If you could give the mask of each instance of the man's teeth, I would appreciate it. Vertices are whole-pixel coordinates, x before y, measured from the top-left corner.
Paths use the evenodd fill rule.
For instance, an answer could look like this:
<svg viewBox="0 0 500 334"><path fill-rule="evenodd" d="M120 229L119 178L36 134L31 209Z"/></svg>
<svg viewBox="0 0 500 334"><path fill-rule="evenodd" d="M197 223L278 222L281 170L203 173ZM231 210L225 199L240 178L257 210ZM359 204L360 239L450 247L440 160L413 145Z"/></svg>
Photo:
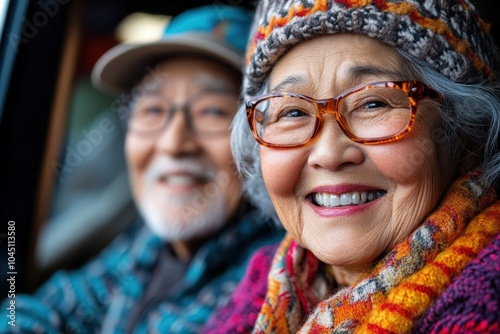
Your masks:
<svg viewBox="0 0 500 334"><path fill-rule="evenodd" d="M332 207L354 205L363 204L374 200L382 196L386 192L378 190L376 191L367 191L357 192L357 191L345 193L340 194L340 195L324 193L318 193L314 194L314 199L317 205L327 207Z"/></svg>
<svg viewBox="0 0 500 334"><path fill-rule="evenodd" d="M162 177L161 180L169 185L190 185L196 183L197 181L195 177L187 175L169 175L171 176Z"/></svg>

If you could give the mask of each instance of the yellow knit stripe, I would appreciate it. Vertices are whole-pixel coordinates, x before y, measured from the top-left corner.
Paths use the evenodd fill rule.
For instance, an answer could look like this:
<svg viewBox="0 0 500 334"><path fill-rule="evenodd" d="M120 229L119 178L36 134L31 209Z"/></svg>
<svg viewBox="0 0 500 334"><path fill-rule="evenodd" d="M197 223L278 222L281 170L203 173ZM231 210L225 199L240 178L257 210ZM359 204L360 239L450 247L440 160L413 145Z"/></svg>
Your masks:
<svg viewBox="0 0 500 334"><path fill-rule="evenodd" d="M455 276L462 271L466 264L476 257L479 252L489 244L500 231L500 200L472 220L463 233L451 246L436 256L434 261L426 265L422 269L405 280L390 292L384 303L376 305L356 332L361 333L369 332L368 327L372 324L395 333L407 333L411 331L413 324L413 320L421 315L427 310L434 300L434 296L439 295L450 283ZM416 290L419 285L434 292L433 296Z"/></svg>

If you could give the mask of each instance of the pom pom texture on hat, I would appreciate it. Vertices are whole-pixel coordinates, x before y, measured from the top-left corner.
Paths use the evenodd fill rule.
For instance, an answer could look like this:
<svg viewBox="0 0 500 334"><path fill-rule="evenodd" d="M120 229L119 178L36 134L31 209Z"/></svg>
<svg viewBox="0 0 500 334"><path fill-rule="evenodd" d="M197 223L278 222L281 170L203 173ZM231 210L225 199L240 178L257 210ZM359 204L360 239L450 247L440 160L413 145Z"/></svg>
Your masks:
<svg viewBox="0 0 500 334"><path fill-rule="evenodd" d="M244 86L245 95L252 95L256 93L272 67L285 52L302 41L318 36L347 32L364 34L394 47L405 51L423 61L453 81L486 82L496 80L499 63L498 51L489 33L489 25L482 20L473 5L467 0L335 0L262 0L256 10L254 25L250 37L247 55L247 65Z"/></svg>

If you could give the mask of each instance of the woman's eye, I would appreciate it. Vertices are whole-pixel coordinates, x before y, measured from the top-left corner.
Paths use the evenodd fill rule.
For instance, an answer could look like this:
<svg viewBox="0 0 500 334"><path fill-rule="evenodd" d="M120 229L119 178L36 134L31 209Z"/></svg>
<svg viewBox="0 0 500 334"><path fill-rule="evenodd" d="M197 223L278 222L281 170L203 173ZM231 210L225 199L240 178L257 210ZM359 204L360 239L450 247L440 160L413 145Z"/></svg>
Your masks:
<svg viewBox="0 0 500 334"><path fill-rule="evenodd" d="M369 109L382 108L387 107L387 103L386 103L382 101L371 101L367 103L366 102L363 106L363 109Z"/></svg>
<svg viewBox="0 0 500 334"><path fill-rule="evenodd" d="M307 115L305 112L299 109L294 109L290 110L286 110L281 113L282 116L279 118L285 117L289 117L293 118L305 116Z"/></svg>
<svg viewBox="0 0 500 334"><path fill-rule="evenodd" d="M274 113L274 117L269 118L269 123L281 122L288 121L296 121L303 120L305 116L309 116L309 113L300 109L296 108L287 108L287 109L276 111L278 112Z"/></svg>
<svg viewBox="0 0 500 334"><path fill-rule="evenodd" d="M295 110L289 110L291 111L287 112L286 116L291 117L297 117L304 116L307 114L301 110L297 109L293 109Z"/></svg>

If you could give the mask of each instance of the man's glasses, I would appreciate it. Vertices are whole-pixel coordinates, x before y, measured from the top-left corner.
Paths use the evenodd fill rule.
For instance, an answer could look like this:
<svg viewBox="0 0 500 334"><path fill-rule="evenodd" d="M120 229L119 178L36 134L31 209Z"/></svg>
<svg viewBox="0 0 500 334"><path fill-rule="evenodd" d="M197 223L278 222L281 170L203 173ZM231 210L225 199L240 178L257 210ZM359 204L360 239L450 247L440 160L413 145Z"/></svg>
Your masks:
<svg viewBox="0 0 500 334"><path fill-rule="evenodd" d="M161 132L169 123L177 111L181 111L184 115L187 129L195 135L204 136L214 136L227 134L237 109L238 95L237 91L222 89L215 89L211 90L205 90L197 94L181 105L177 105L168 99L157 94L146 94L138 98L132 105L132 111L131 116L128 122L128 131L139 134L147 135Z"/></svg>
<svg viewBox="0 0 500 334"><path fill-rule="evenodd" d="M264 95L250 98L245 101L248 121L252 132L257 142L266 147L285 148L297 147L305 145L315 138L320 131L323 118L327 113L333 116L346 136L353 141L365 144L380 144L395 141L401 138L411 131L419 101L425 98L434 98L441 99L440 94L418 81L391 81L389 82L378 82L352 88L331 99L318 100L296 93L271 93Z"/></svg>

